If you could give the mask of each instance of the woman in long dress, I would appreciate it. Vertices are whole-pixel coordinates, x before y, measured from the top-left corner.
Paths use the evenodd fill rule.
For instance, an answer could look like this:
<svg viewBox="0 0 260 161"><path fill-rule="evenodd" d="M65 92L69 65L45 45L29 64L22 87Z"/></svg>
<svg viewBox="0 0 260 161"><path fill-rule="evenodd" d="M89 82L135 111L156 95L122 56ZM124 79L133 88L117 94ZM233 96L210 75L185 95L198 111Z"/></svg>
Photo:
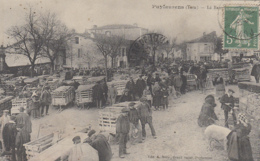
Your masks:
<svg viewBox="0 0 260 161"><path fill-rule="evenodd" d="M225 87L223 78L219 76L221 75L217 74L217 77L214 79L213 84L215 85L216 93L216 98L221 98L225 93Z"/></svg>
<svg viewBox="0 0 260 161"><path fill-rule="evenodd" d="M205 98L205 102L202 107L198 120L198 125L201 127L210 126L208 125L214 124L217 119L218 121L218 119L215 113L214 109L216 106L215 100L214 97L215 96L209 95Z"/></svg>
<svg viewBox="0 0 260 161"><path fill-rule="evenodd" d="M240 113L238 116L238 124L236 125L234 130L227 136L228 142L228 158L233 161L253 161L252 151L250 141L248 136L251 131L251 126L246 117L244 114Z"/></svg>

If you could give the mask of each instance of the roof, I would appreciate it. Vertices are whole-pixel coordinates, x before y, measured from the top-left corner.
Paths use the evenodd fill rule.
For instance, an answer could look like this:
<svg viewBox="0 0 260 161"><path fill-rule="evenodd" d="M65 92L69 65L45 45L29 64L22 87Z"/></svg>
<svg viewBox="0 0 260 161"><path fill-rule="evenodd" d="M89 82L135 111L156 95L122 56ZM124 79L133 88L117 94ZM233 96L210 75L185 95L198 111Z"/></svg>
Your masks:
<svg viewBox="0 0 260 161"><path fill-rule="evenodd" d="M31 65L31 64L27 56L20 54L6 54L6 59L5 57L6 64L10 67L25 66ZM47 58L44 57L40 58L36 59L36 60L35 64L39 64L50 63L50 60Z"/></svg>
<svg viewBox="0 0 260 161"><path fill-rule="evenodd" d="M58 88L53 91L54 93L57 92L57 93L60 92L66 92L68 90L72 88L72 86L62 86Z"/></svg>
<svg viewBox="0 0 260 161"><path fill-rule="evenodd" d="M34 77L32 78L28 78L23 81L26 83L31 83L35 81L38 81L40 79L38 77Z"/></svg>
<svg viewBox="0 0 260 161"><path fill-rule="evenodd" d="M110 29L118 29L122 28L126 29L135 28L142 28L134 25L124 24L110 24L112 25L107 25L99 27L93 28L90 30L95 30Z"/></svg>
<svg viewBox="0 0 260 161"><path fill-rule="evenodd" d="M203 35L203 36L193 40L192 40L187 43L201 43L212 42L216 42L217 38L216 32L214 31L208 34Z"/></svg>

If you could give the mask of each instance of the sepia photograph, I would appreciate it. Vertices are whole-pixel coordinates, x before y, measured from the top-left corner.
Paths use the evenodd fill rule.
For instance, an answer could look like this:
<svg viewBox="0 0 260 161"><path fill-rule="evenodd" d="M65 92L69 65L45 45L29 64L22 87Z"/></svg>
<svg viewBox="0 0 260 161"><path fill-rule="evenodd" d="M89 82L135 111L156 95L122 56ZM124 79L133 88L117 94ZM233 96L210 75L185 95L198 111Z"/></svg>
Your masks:
<svg viewBox="0 0 260 161"><path fill-rule="evenodd" d="M0 6L0 161L260 161L260 84L259 11L260 1L241 0L74 0L1 0Z"/></svg>

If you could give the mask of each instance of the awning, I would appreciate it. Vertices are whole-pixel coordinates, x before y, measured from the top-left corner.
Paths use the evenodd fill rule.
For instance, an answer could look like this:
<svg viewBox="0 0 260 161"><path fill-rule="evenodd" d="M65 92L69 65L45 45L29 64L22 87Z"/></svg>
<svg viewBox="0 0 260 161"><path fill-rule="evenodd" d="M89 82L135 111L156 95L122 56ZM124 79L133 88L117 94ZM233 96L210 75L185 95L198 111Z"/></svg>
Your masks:
<svg viewBox="0 0 260 161"><path fill-rule="evenodd" d="M18 54L6 54L6 56L5 60L6 64L10 67L28 66L32 64L30 62L28 58L29 57L24 56L26 55ZM50 60L47 58L44 57L36 59L35 64L41 64L50 63Z"/></svg>

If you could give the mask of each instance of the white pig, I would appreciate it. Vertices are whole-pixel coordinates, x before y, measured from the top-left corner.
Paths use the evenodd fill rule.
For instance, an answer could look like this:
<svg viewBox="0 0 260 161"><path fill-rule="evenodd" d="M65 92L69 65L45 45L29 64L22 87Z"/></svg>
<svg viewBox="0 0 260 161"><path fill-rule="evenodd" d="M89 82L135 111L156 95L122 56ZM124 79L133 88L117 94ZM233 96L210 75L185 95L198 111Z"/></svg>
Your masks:
<svg viewBox="0 0 260 161"><path fill-rule="evenodd" d="M227 150L227 137L231 131L231 130L225 127L220 126L216 125L211 125L206 128L204 133L207 138L209 142L209 144L213 141L215 140L219 142L223 142L224 148L224 150ZM213 147L210 146L211 150L212 150Z"/></svg>

